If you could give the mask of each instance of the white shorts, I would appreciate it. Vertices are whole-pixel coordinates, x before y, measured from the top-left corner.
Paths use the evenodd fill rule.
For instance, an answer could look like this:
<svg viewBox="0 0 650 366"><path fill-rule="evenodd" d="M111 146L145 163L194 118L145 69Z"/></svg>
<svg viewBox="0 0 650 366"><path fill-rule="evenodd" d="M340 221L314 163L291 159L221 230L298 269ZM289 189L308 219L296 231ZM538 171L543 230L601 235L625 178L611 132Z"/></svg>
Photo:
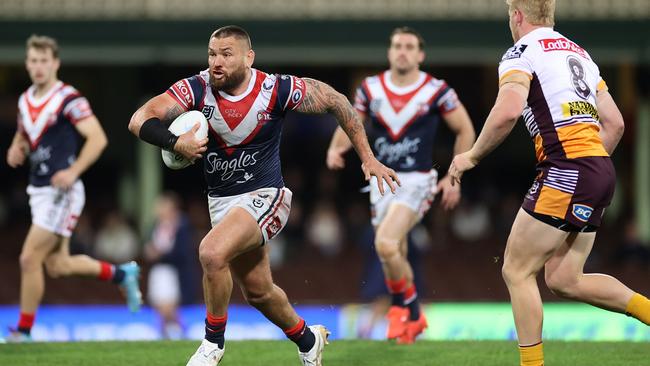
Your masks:
<svg viewBox="0 0 650 366"><path fill-rule="evenodd" d="M438 175L436 169L426 172L396 172L402 185L396 188L395 194L392 194L388 185L384 182L385 195L381 195L377 186L377 181L375 177L371 180L370 187L371 221L374 227L378 226L385 216L391 204L396 203L407 206L415 212L419 221L422 217L429 209L437 191L437 179Z"/></svg>
<svg viewBox="0 0 650 366"><path fill-rule="evenodd" d="M215 226L229 211L233 207L240 207L247 211L257 222L263 237L262 246L266 243L280 232L287 223L291 206L292 193L287 187L281 188L264 188L238 195L222 197L212 197L208 196L208 202L211 221L212 226Z"/></svg>
<svg viewBox="0 0 650 366"><path fill-rule="evenodd" d="M32 223L44 229L64 237L70 237L76 225L85 203L85 192L83 183L78 179L69 190L65 190L49 186L37 187L30 185L26 188L29 196L29 204L31 209Z"/></svg>
<svg viewBox="0 0 650 366"><path fill-rule="evenodd" d="M148 300L151 305L156 306L172 304L179 304L181 295L180 292L180 283L177 269L173 265L167 264L156 264L151 267L148 278Z"/></svg>

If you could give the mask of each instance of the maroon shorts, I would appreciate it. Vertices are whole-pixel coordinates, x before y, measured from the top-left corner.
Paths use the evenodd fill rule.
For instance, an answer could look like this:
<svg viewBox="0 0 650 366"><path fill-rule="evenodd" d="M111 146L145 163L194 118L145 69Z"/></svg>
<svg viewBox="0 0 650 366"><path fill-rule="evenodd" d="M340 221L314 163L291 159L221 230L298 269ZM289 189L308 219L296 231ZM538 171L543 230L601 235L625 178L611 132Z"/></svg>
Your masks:
<svg viewBox="0 0 650 366"><path fill-rule="evenodd" d="M537 169L538 175L525 197L522 208L535 217L542 215L550 217L558 223L557 227L566 231L580 231L587 227L599 227L605 208L609 206L614 193L616 180L614 167L609 157L587 157L583 158L558 160L552 159L544 161L538 164Z"/></svg>

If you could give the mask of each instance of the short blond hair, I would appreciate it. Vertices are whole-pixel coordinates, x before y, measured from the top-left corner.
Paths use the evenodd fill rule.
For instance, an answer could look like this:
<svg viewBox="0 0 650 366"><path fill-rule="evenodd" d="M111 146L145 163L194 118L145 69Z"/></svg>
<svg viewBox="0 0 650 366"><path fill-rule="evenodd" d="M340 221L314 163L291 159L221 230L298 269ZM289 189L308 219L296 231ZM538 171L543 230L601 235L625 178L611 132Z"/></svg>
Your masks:
<svg viewBox="0 0 650 366"><path fill-rule="evenodd" d="M26 40L26 49L28 50L32 48L40 50L44 50L48 49L52 50L52 55L53 53L54 58L58 58L58 53L59 49L57 41L54 38L47 36L33 34Z"/></svg>
<svg viewBox="0 0 650 366"><path fill-rule="evenodd" d="M512 12L516 8L522 11L527 21L532 25L547 26L554 26L555 0L506 0L506 2L509 6L509 12Z"/></svg>

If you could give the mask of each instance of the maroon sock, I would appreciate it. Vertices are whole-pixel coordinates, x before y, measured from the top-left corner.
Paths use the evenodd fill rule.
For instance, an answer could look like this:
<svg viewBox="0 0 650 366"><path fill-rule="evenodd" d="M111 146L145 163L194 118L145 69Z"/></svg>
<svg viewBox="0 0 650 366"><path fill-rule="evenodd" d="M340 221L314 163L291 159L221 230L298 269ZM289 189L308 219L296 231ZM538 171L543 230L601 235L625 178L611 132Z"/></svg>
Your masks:
<svg viewBox="0 0 650 366"><path fill-rule="evenodd" d="M418 320L420 317L420 307L417 295L416 287L413 283L409 288L406 289L405 294L405 301L404 301L410 312L409 316L409 320L414 321Z"/></svg>
<svg viewBox="0 0 650 366"><path fill-rule="evenodd" d="M386 278L385 280L388 290L391 295L392 301L391 305L396 306L401 306L401 307L405 306L404 302L405 298L406 283L406 279L405 277L398 280L393 280Z"/></svg>
<svg viewBox="0 0 650 366"><path fill-rule="evenodd" d="M283 330L286 336L297 345L300 351L304 353L312 349L315 343L315 336L309 327L308 328L304 320L305 319L301 319L294 327L287 329Z"/></svg>
<svg viewBox="0 0 650 366"><path fill-rule="evenodd" d="M227 314L220 317L207 312L205 323L205 339L212 343L217 344L219 348L224 349L225 338L224 336L226 327L227 319Z"/></svg>
<svg viewBox="0 0 650 366"><path fill-rule="evenodd" d="M17 329L20 332L29 335L33 326L35 318L35 313L30 313L32 314L20 312L20 315L18 324Z"/></svg>
<svg viewBox="0 0 650 366"><path fill-rule="evenodd" d="M100 272L97 278L102 281L112 281L115 270L115 267L111 264L103 261L99 261L100 263Z"/></svg>

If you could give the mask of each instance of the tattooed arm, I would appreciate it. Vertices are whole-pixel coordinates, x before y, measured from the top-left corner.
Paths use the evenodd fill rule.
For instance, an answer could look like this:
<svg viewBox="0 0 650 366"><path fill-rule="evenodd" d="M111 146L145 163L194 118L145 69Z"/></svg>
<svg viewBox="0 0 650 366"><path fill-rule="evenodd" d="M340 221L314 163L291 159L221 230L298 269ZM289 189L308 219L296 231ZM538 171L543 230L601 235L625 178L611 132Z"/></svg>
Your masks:
<svg viewBox="0 0 650 366"><path fill-rule="evenodd" d="M306 85L305 95L302 103L295 110L304 113L317 114L332 113L339 124L351 141L362 162L362 167L366 180L369 180L371 176L376 176L378 180L379 189L382 195L384 191L383 184L383 179L387 182L392 192L395 190L394 181L399 185L399 181L394 171L386 167L377 161L369 145L362 121L357 113L345 96L335 90L330 86L324 83L314 79L304 78Z"/></svg>
<svg viewBox="0 0 650 366"><path fill-rule="evenodd" d="M345 96L335 90L330 86L322 82L313 79L303 78L307 86L306 94L302 103L296 110L305 113L318 114L329 113L333 114L338 123L349 138L362 161L365 161L374 156L370 148L362 122L357 113Z"/></svg>
<svg viewBox="0 0 650 366"><path fill-rule="evenodd" d="M147 142L168 150L173 150L180 153L187 158L192 160L201 157L203 152L206 151L207 138L200 140L195 139L194 134L199 127L198 122L190 131L177 137L172 134L167 129L173 120L185 111L168 93L163 93L151 99L136 111L131 118L128 127L131 132L139 138Z"/></svg>
<svg viewBox="0 0 650 366"><path fill-rule="evenodd" d="M163 93L151 99L138 109L133 115L130 121L128 128L134 135L139 136L140 130L145 121L149 120L151 118L158 118L168 127L174 119L183 113L183 109L171 96L166 93Z"/></svg>

